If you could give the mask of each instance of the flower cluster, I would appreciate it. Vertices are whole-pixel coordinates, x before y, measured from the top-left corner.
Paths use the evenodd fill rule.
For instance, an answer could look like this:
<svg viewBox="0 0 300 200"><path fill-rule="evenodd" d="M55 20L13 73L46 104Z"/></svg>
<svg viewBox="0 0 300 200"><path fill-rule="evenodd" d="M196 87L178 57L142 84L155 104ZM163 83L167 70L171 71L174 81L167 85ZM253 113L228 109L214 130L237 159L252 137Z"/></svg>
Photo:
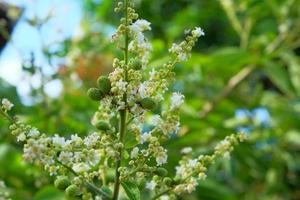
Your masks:
<svg viewBox="0 0 300 200"><path fill-rule="evenodd" d="M190 146L181 150L183 157L176 169L176 177L168 177L168 171L163 167L168 161L168 151L161 143L177 133L180 128L180 120L179 116L180 108L184 101L184 95L179 92L171 93L170 98L165 99L170 84L175 75L173 69L176 63L187 60L191 55L192 48L204 33L202 29L197 27L188 34L184 41L178 44L173 44L169 51L174 55L162 66L152 67L148 64L152 47L144 33L151 30L150 22L140 18L133 8L133 4L130 0L126 0L117 4L115 11L124 13L121 23L112 37L112 41L124 51L124 58L115 58L113 64L113 71L107 76L100 76L97 81L97 86L88 90L88 96L93 100L99 102L99 108L95 113L91 121L96 129L83 138L75 134L67 138L62 137L57 134L50 136L28 125L23 124L16 118L10 118L7 112L13 107L9 100L3 99L1 112L13 123L10 127L12 134L16 136L17 140L24 143L24 161L39 164L52 176L56 176L55 186L66 191L67 196L80 196L84 199L96 199L102 197L108 199L117 200L119 195L119 189L122 185L128 196L132 196L126 184L130 183L130 187L136 187L152 191L153 199L174 199L176 195L193 192L199 181L205 179L207 166L219 156L228 154L236 143L243 140L242 134L229 136L222 142L216 146L214 154L210 155L193 157Z"/></svg>
<svg viewBox="0 0 300 200"><path fill-rule="evenodd" d="M3 181L0 180L0 199L3 200L11 200L10 195L8 191L8 189Z"/></svg>

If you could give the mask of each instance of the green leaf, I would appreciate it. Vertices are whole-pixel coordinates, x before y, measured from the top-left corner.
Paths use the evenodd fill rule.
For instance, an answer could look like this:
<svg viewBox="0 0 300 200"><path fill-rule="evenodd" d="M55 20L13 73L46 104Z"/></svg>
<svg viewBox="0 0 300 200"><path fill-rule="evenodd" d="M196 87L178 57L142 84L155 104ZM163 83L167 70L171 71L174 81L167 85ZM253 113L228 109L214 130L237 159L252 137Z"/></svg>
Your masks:
<svg viewBox="0 0 300 200"><path fill-rule="evenodd" d="M271 62L265 62L265 67L264 69L267 75L274 84L284 93L291 96L294 96L295 93L292 85L288 71L282 66L277 63L269 61Z"/></svg>
<svg viewBox="0 0 300 200"><path fill-rule="evenodd" d="M283 60L287 63L291 82L298 96L300 96L300 63L297 57L292 53L284 53L282 56Z"/></svg>
<svg viewBox="0 0 300 200"><path fill-rule="evenodd" d="M34 200L63 200L64 198L64 193L55 188L56 187L51 186L47 186L43 188L39 191L38 191L34 197Z"/></svg>
<svg viewBox="0 0 300 200"><path fill-rule="evenodd" d="M121 183L126 193L130 200L138 200L142 199L140 197L140 192L138 186L132 182L126 181Z"/></svg>

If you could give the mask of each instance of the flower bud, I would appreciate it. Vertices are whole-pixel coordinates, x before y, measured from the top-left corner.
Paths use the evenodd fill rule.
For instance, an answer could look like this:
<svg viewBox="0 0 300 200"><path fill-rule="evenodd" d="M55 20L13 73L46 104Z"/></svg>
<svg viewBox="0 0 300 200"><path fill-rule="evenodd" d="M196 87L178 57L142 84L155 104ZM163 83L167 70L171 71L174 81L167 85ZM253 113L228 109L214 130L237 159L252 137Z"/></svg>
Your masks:
<svg viewBox="0 0 300 200"><path fill-rule="evenodd" d="M170 186L172 183L172 179L169 177L165 177L163 180L164 183L168 186Z"/></svg>
<svg viewBox="0 0 300 200"><path fill-rule="evenodd" d="M140 101L141 106L145 109L152 110L156 107L156 103L152 98L148 97L145 98Z"/></svg>
<svg viewBox="0 0 300 200"><path fill-rule="evenodd" d="M68 186L65 191L67 196L71 196L69 197L73 196L77 196L80 195L80 191L81 192L79 187L73 184L69 186Z"/></svg>
<svg viewBox="0 0 300 200"><path fill-rule="evenodd" d="M98 101L102 99L103 95L102 91L101 91L97 88L91 88L87 91L87 95L93 100Z"/></svg>
<svg viewBox="0 0 300 200"><path fill-rule="evenodd" d="M132 64L132 68L135 70L140 70L142 68L142 64L141 61L136 59L137 60L134 60Z"/></svg>
<svg viewBox="0 0 300 200"><path fill-rule="evenodd" d="M56 179L54 183L55 187L61 190L65 190L70 184L70 183L69 179L65 176L61 177L60 177Z"/></svg>
<svg viewBox="0 0 300 200"><path fill-rule="evenodd" d="M165 168L160 167L156 169L155 172L157 175L162 176L162 177L167 176L168 172Z"/></svg>
<svg viewBox="0 0 300 200"><path fill-rule="evenodd" d="M111 85L110 81L107 76L100 76L97 80L97 85L100 90L105 94L108 94L109 93L111 89Z"/></svg>
<svg viewBox="0 0 300 200"><path fill-rule="evenodd" d="M95 125L98 130L106 131L110 129L110 127L108 123L105 121L101 120L97 122L96 125Z"/></svg>

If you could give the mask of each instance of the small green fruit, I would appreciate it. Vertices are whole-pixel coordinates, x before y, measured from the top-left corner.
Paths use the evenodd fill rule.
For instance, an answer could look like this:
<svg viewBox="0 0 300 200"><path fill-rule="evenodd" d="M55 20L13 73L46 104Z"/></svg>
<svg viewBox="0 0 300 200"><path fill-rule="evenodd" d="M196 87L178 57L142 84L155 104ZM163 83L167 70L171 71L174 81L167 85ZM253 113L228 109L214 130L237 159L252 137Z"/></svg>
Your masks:
<svg viewBox="0 0 300 200"><path fill-rule="evenodd" d="M110 129L110 127L108 123L105 121L101 120L97 122L96 125L95 125L98 130L106 131Z"/></svg>
<svg viewBox="0 0 300 200"><path fill-rule="evenodd" d="M134 60L134 62L132 64L132 68L135 70L140 70L142 68L142 64L140 60Z"/></svg>
<svg viewBox="0 0 300 200"><path fill-rule="evenodd" d="M152 110L156 107L156 103L152 98L148 97L145 98L140 101L141 106L145 109Z"/></svg>
<svg viewBox="0 0 300 200"><path fill-rule="evenodd" d="M165 177L163 180L164 183L168 186L170 186L172 183L172 179L169 177Z"/></svg>
<svg viewBox="0 0 300 200"><path fill-rule="evenodd" d="M80 195L80 188L77 186L73 184L73 185L68 186L65 191L67 196L73 197L71 196L76 196Z"/></svg>
<svg viewBox="0 0 300 200"><path fill-rule="evenodd" d="M101 100L103 96L103 92L97 88L91 88L87 91L87 95L93 100L97 101Z"/></svg>
<svg viewBox="0 0 300 200"><path fill-rule="evenodd" d="M54 183L55 187L61 190L65 190L70 184L70 183L69 179L65 176L59 178L57 178Z"/></svg>
<svg viewBox="0 0 300 200"><path fill-rule="evenodd" d="M165 177L163 176L167 176L168 172L165 168L160 167L156 169L155 173L160 176Z"/></svg>
<svg viewBox="0 0 300 200"><path fill-rule="evenodd" d="M107 78L109 77L104 76L100 76L97 80L97 85L100 90L105 94L108 94L110 92L111 88L111 84L109 79Z"/></svg>

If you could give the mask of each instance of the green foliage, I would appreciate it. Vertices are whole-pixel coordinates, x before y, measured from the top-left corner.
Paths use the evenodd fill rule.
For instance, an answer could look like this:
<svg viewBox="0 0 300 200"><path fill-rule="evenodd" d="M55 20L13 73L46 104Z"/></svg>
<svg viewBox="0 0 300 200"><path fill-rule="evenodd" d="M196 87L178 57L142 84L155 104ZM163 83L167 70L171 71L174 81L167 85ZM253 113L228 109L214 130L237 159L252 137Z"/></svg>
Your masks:
<svg viewBox="0 0 300 200"><path fill-rule="evenodd" d="M179 78L170 89L183 91L187 97L183 112L181 124L183 125L180 136L167 143L170 159L167 168L170 174L174 174L174 167L178 161L179 149L188 146L194 147L196 153L209 153L210 149L204 146L213 146L215 142L229 133L239 130L247 130L249 135L248 143L238 148L234 153L231 161L220 162L209 170L211 178L201 183L199 189L191 195L183 197L182 199L243 199L247 200L256 199L260 200L277 199L299 199L300 161L299 153L300 147L300 83L299 38L300 32L299 23L299 1L261 0L235 0L231 13L236 15L237 21L230 17L230 10L224 9L220 1L188 0L144 0L137 3L140 15L153 23L154 55L151 61L151 66L159 66L167 60L160 56L166 54L165 47L170 47L172 39L178 39L187 26L193 27L198 24L203 24L206 35L197 47L191 60L184 65L178 65L175 70ZM65 86L64 92L59 100L51 100L46 113L42 102L25 109L23 117L30 123L53 133L58 132L68 135L67 128L82 135L87 134L89 118L97 105L85 98L85 94L74 87L75 83L66 78L63 82ZM114 1L108 0L99 1L85 0L83 22L86 34L79 43L72 42L67 46L71 52L73 48L79 48L83 54L92 53L110 58L111 47L106 37L119 17L113 14ZM25 192L26 199L32 199L35 194L45 190L35 186L33 178L23 173L24 171L37 172L44 178L48 178L37 169L22 164L20 149L7 133L6 122L0 119L0 142L10 144L0 146L0 177L5 180L10 188L22 188L23 192L13 191L19 200ZM0 95L8 97L14 102L19 102L15 88L1 81ZM249 74L230 90L227 85L239 79L231 79L249 66L253 66ZM269 114L268 123L264 124L255 114L255 109L265 109ZM201 117L199 117L207 103L212 103L213 109ZM53 187L47 195L54 198L57 192ZM134 146L134 141L126 139L128 148ZM83 82L85 87L91 87L91 79ZM246 114L240 117L236 114L238 110L244 110ZM111 70L104 65L97 65L105 70ZM21 113L19 105L14 111ZM53 114L61 113L58 119ZM288 30L280 32L279 27ZM135 62L133 68L140 67ZM75 70L74 66L70 66L71 70ZM100 22L101 30L97 29ZM46 180L42 185L48 185Z"/></svg>
<svg viewBox="0 0 300 200"><path fill-rule="evenodd" d="M123 187L123 188L125 191L127 195L130 200L139 200L141 199L140 194L140 193L139 189L135 183L129 182L123 182L121 183Z"/></svg>

